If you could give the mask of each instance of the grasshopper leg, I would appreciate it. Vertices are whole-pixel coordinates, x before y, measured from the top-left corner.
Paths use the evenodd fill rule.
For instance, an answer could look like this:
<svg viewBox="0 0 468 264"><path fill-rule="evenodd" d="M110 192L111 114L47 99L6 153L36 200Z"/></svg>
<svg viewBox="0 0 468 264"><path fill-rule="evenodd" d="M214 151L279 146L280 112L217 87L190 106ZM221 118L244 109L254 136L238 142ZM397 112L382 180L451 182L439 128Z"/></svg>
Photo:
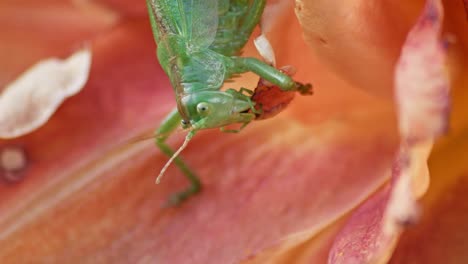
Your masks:
<svg viewBox="0 0 468 264"><path fill-rule="evenodd" d="M312 85L308 84L304 84L294 81L290 76L271 66L266 63L254 58L246 57L248 58L240 57L230 57L232 61L231 67L231 71L238 74L251 71L266 80L277 86L284 91L297 91L304 95L312 94Z"/></svg>
<svg viewBox="0 0 468 264"><path fill-rule="evenodd" d="M240 122L243 123L239 129L228 129L225 127L221 127L220 130L221 132L228 133L238 133L244 128L253 120L255 119L255 114L249 113L242 113L241 116L242 116L244 120Z"/></svg>
<svg viewBox="0 0 468 264"><path fill-rule="evenodd" d="M239 91L242 95L244 93L250 96L252 96L254 92L252 90L242 87L241 87Z"/></svg>
<svg viewBox="0 0 468 264"><path fill-rule="evenodd" d="M251 71L259 76L277 86L281 89L287 91L292 91L297 90L297 86L290 76L263 62L255 58L231 57L233 64L231 64L232 70L235 73L242 73Z"/></svg>
<svg viewBox="0 0 468 264"><path fill-rule="evenodd" d="M255 114L261 114L262 112L261 110L257 110L255 107L255 103L252 101L250 97L251 96L252 96L254 92L246 88L241 87L239 91L236 90L231 88L226 90L226 92L232 95L236 98L241 99L245 101L249 104L251 111ZM245 95L244 93L248 94L249 96Z"/></svg>
<svg viewBox="0 0 468 264"><path fill-rule="evenodd" d="M297 91L301 94L304 95L312 95L313 93L313 88L312 84L308 83L304 84L299 82L296 82Z"/></svg>
<svg viewBox="0 0 468 264"><path fill-rule="evenodd" d="M175 131L180 124L182 119L176 108L172 111L171 111L161 124L156 133L156 144L163 153L169 157L170 157L174 154L174 150L168 145L166 143L167 138ZM176 165L183 173L190 183L190 186L185 190L174 194L169 198L168 205L170 206L174 206L179 204L191 196L201 191L201 183L199 179L196 175L187 165L181 158L177 157L173 160Z"/></svg>

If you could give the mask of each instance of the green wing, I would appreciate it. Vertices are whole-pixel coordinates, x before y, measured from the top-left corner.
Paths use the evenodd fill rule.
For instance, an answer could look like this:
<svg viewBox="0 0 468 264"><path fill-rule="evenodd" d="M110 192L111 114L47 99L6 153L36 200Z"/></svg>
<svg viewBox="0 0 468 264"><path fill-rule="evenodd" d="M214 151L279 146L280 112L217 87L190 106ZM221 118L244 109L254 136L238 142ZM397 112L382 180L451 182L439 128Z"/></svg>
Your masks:
<svg viewBox="0 0 468 264"><path fill-rule="evenodd" d="M206 48L215 40L218 24L218 0L147 0L148 7L151 8L150 13L153 29L157 41L166 34L177 34L184 37L191 46L195 48Z"/></svg>
<svg viewBox="0 0 468 264"><path fill-rule="evenodd" d="M216 35L218 24L218 0L178 0L179 5L183 5L185 17L186 19L185 24L187 31L186 35L190 43L196 47L206 48L214 42Z"/></svg>

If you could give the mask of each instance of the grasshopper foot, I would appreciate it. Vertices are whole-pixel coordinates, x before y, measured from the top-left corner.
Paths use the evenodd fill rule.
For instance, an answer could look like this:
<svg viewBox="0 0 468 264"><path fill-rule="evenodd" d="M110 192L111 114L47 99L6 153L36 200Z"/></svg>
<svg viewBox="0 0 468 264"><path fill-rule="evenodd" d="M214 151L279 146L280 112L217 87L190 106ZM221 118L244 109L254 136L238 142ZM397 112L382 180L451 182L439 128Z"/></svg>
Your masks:
<svg viewBox="0 0 468 264"><path fill-rule="evenodd" d="M302 95L312 95L313 93L313 88L312 84L308 83L306 84L299 83L301 82L296 82L296 90Z"/></svg>
<svg viewBox="0 0 468 264"><path fill-rule="evenodd" d="M190 187L183 191L176 193L172 194L167 201L164 207L175 207L180 205L184 202L189 198L197 194L201 191L201 185L199 184L192 184Z"/></svg>

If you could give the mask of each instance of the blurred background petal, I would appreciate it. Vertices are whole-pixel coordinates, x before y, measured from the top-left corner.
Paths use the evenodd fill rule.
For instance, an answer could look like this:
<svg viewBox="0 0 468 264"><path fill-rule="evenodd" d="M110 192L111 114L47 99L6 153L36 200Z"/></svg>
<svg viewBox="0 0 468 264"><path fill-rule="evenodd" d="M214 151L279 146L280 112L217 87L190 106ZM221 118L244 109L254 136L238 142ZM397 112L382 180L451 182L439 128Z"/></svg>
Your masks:
<svg viewBox="0 0 468 264"><path fill-rule="evenodd" d="M153 129L174 104L172 90L156 59L153 42L143 3L135 4L124 1L49 1L58 9L45 9L31 1L5 1L9 15L0 17L9 21L10 30L0 30L9 44L0 43L0 53L15 54L27 49L28 54L10 56L0 63L0 82L5 84L42 57L65 54L86 40L92 44L94 62L88 84L81 93L67 101L44 127L22 138L0 142L0 151L14 146L25 150L27 166L17 174L19 182L0 182L0 249L0 259L6 263L30 262L39 259L51 263L78 262L83 263L185 263L223 263L247 259L257 263L326 262L333 240L354 209L378 189L389 178L389 170L398 142L396 122L391 94L393 66L404 38L424 2L386 6L318 1L300 4L297 8L308 44L301 39L302 32L291 11L279 18L278 28L272 30L271 40L277 54L278 66L293 65L298 69L297 80L314 82L316 94L312 97L296 97L287 110L271 120L256 122L237 135L208 131L197 136L182 155L199 174L206 187L203 192L178 208L161 208L168 196L186 186L187 182L177 168L171 167L160 185L154 186L154 178L167 159L150 142L128 145L126 141ZM452 73L458 86L463 82L463 60L456 56L464 53L463 44L466 38L457 36L457 41L449 52ZM455 95L452 136L464 136L463 100ZM79 18L68 27L54 19L67 12ZM459 35L458 6L446 7L458 12L447 24ZM254 87L259 78L249 75L239 81L243 86ZM453 140L448 138L435 147L433 158ZM22 26L23 12L30 11L32 20ZM183 135L179 132L170 143L179 146ZM253 46L248 46L245 55L253 54ZM311 17L301 13L313 11L318 13ZM403 237L405 245L412 246L411 240ZM27 30L32 24L38 27L34 32ZM64 36L45 33L62 31ZM396 25L393 31L385 30L389 25ZM42 15L46 10L59 15ZM454 91L463 95L464 88ZM441 178L437 169L433 176ZM103 11L106 15L93 17ZM24 45L20 50L14 43ZM369 94L384 95L377 98Z"/></svg>
<svg viewBox="0 0 468 264"><path fill-rule="evenodd" d="M373 94L386 95L385 91L378 91L370 85L374 80L375 75L371 72L366 76L362 76L359 68L348 67L357 63L370 64L375 63L380 67L372 68L390 76L393 71L386 71L384 66L392 62L384 57L392 51L392 42L387 41L382 45L374 46L373 40L384 39L390 36L393 41L398 40L401 33L398 29L398 25L405 21L405 14L414 14L412 6L417 2L394 3L390 4L386 2L374 3L363 1L351 1L340 4L331 2L301 1L296 10L306 33L306 38L322 61L351 83L358 84L360 88L367 90L371 89ZM453 87L454 104L450 122L449 136L438 141L434 154L438 152L440 147L451 142L460 140L468 120L463 114L463 105L467 105L465 93L462 87L466 86L466 64L462 62L466 56L466 16L462 1L444 1L446 14L450 14L445 22L443 38L449 41L449 61L448 67ZM377 213L386 204L386 199L381 199L380 206L375 206L374 214L366 213L366 207L378 204L379 198L371 198L359 210L355 212L343 231L348 236L341 239L342 244L337 246L332 263L361 263L376 247L375 241L378 241L375 228L379 229L379 219L383 216ZM441 263L443 256L459 264L461 260L441 253L438 260L429 258L422 255L419 260L417 254L411 254L411 260L415 263ZM393 25L393 30L383 28L375 30L376 23L371 19L377 15L382 20ZM350 45L346 40L363 32L371 37L359 38L359 42ZM435 216L423 210L422 225L430 218ZM387 89L393 87L392 82L384 82L379 86ZM423 179L422 186L415 186L419 193L428 186ZM404 255L396 259L402 263L409 263ZM446 175L441 175L436 171L432 176L446 179ZM347 19L358 23L340 23L340 19ZM399 245L398 250L407 253L412 252ZM438 252L450 254L443 246ZM362 11L360 16L355 11L348 12L352 9ZM345 56L341 56L340 50L349 53ZM374 50L378 50L378 56L372 56ZM412 242L414 246L420 243L416 240ZM370 52L361 52L367 48ZM440 69L440 64L433 64ZM425 204L424 209L431 208ZM462 199L457 203L464 204ZM347 49L343 49L343 45L347 45ZM391 257L387 254L383 259ZM406 9L405 12L395 11ZM365 67L367 75L369 68ZM387 241L392 244L397 241ZM460 166L464 162L459 160ZM438 216L439 220L445 216ZM332 42L323 41L328 39ZM399 47L397 42L394 46Z"/></svg>
<svg viewBox="0 0 468 264"><path fill-rule="evenodd" d="M222 134L217 131L206 132L193 141L183 155L202 177L206 187L204 192L179 208L161 209L169 194L186 186L187 182L176 168L171 168L160 186L153 185L154 177L167 159L149 143L126 146L123 142L154 127L172 105L173 95L167 80L155 60L154 47L147 19L125 19L117 26L92 40L94 63L88 84L81 93L67 101L44 127L23 138L2 142L3 146L20 146L27 152L28 166L23 172L24 180L15 184L4 182L2 188L1 227L2 250L0 257L7 262L23 262L38 259L54 262L68 262L78 259L82 262L115 262L156 261L178 263L189 260L194 262L217 263L243 259L281 241L292 234L306 230L314 234L355 206L387 178L386 167L392 156L396 143L395 122L369 129L369 125L383 118L393 120L390 105L377 102L362 92L350 89L350 96L332 97L340 87L331 87L328 92L314 99L330 107L311 106L310 98L301 98L296 106L277 119L254 124L239 135ZM297 64L301 71L301 78L307 78L309 71L321 77L319 66L302 67L300 60ZM332 75L324 74L318 82L346 85ZM295 65L298 57L281 55L280 60ZM286 44L307 48L297 36ZM347 113L332 107L346 107ZM291 31L300 33L296 23ZM175 138L179 145L182 134ZM303 62L315 61L312 56ZM28 251L28 255L18 253Z"/></svg>

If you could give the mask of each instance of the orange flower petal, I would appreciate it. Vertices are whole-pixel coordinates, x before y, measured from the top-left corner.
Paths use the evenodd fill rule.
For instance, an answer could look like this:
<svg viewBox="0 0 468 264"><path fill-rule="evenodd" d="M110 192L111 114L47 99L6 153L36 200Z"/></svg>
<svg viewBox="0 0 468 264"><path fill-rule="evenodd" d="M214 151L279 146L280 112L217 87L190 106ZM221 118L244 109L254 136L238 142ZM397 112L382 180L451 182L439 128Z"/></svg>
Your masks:
<svg viewBox="0 0 468 264"><path fill-rule="evenodd" d="M426 263L430 264L443 263L466 263L468 259L466 249L468 226L467 190L468 186L468 162L466 152L468 148L468 138L466 131L460 135L452 135L434 149L430 159L429 168L431 172L431 184L426 195L421 201L422 216L418 224L405 231L402 236L390 263ZM457 113L466 117L466 104L454 105L454 110L461 110Z"/></svg>
<svg viewBox="0 0 468 264"><path fill-rule="evenodd" d="M78 9L73 3L56 0L47 0L39 3L33 0L18 1L14 0L6 0L0 2L0 25L1 29L0 56L3 60L0 64L0 92L6 84L12 81L21 73L40 60L50 57L67 56L82 46L84 41L114 26L118 18L117 14L104 9L97 13L86 9Z"/></svg>
<svg viewBox="0 0 468 264"><path fill-rule="evenodd" d="M350 98L340 89L344 86L333 86L311 102L309 98L300 101L283 115L269 121L257 122L238 135L226 135L212 130L196 136L182 155L202 177L205 187L202 193L178 208L161 209L168 196L186 186L188 181L172 166L161 185L154 186L154 177L167 159L152 146L122 146L121 142L154 126L173 105L173 95L166 76L157 65L148 20L135 18L93 41L94 64L89 81L83 92L66 102L48 124L30 135L13 141L2 141L2 146L16 145L25 148L28 159L23 181L15 185L4 183L0 187L2 202L0 209L0 259L5 262L25 262L41 258L51 262L120 262L154 261L176 263L187 260L206 263L223 263L242 260L268 247L294 238L293 234L305 231L312 235L356 206L387 179L385 171L392 158L397 142L395 124L390 106L349 89ZM320 83L343 83L315 67L299 67L303 79L313 71ZM291 37L291 48L305 44ZM300 59L310 63L310 57L294 55ZM390 120L380 126L372 126L381 120ZM282 54L281 60L289 59Z"/></svg>
<svg viewBox="0 0 468 264"><path fill-rule="evenodd" d="M389 2L381 1L352 0L344 2L321 0L298 0L296 8L296 12L303 28L305 37L309 44L315 52L321 63L329 67L339 76L356 87L370 93L392 98L393 94L394 66L407 33L414 24L424 2L420 1L393 1Z"/></svg>
<svg viewBox="0 0 468 264"><path fill-rule="evenodd" d="M127 16L134 16L136 17L140 16L148 14L147 13L146 5L140 3L136 4L135 1L123 0L93 0L92 2L98 3L103 6L108 7L109 9L117 11L120 14ZM74 0L76 1L89 2L89 0Z"/></svg>
<svg viewBox="0 0 468 264"><path fill-rule="evenodd" d="M426 163L434 138L441 134L447 126L448 120L447 116L449 100L448 91L449 87L447 77L444 71L444 66L446 51L445 47L441 45L439 38L442 19L442 7L439 1L428 0L419 21L410 32L404 46L400 60L397 65L396 80L397 100L399 112L400 131L403 141L394 166L392 186L379 193L381 198L373 198L365 203L352 217L338 237L331 252L330 263L369 263L388 260L402 228L415 221L417 213L416 197L426 191L428 184L428 171ZM376 207L380 210L374 209L377 215L369 215L366 211L368 207ZM367 226L372 228L362 229L358 226ZM354 246L348 246L351 242Z"/></svg>

